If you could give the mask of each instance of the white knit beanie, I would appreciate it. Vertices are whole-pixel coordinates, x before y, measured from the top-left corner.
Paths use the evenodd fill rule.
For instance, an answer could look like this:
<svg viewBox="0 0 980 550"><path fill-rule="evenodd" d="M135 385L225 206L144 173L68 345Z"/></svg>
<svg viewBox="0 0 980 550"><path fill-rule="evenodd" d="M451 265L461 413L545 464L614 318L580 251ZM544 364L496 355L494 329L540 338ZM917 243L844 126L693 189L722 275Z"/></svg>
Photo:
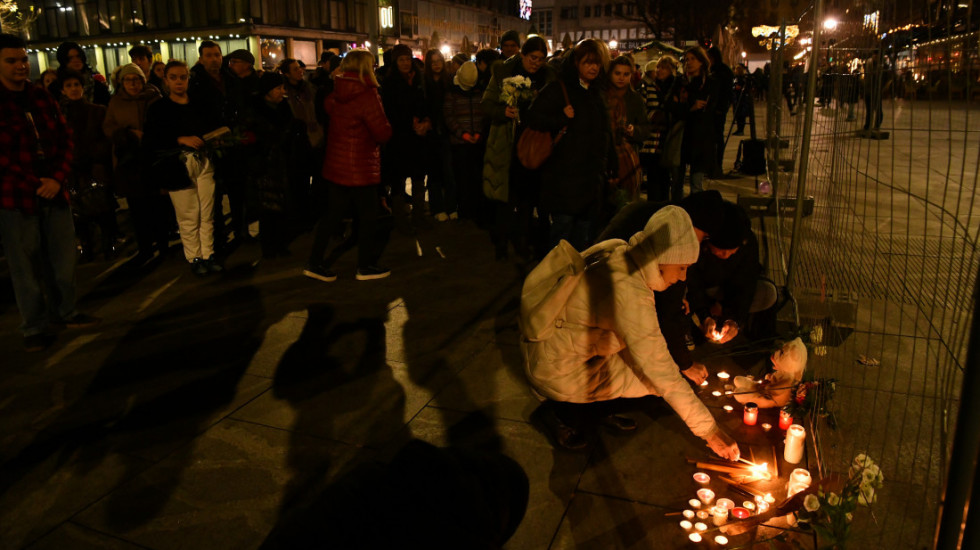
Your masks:
<svg viewBox="0 0 980 550"><path fill-rule="evenodd" d="M643 248L643 256L652 256L659 265L674 264L681 264L686 265L696 263L699 254L700 246L691 219L685 210L676 206L666 206L653 215L648 221L642 232L633 236L630 241L631 245Z"/></svg>

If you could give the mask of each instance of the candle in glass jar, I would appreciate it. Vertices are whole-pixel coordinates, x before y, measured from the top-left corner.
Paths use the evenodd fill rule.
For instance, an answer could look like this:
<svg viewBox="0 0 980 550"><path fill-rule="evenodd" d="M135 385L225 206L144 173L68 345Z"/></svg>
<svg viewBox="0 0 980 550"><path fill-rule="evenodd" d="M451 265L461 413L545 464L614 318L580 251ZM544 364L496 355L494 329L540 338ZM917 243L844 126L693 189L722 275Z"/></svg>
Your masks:
<svg viewBox="0 0 980 550"><path fill-rule="evenodd" d="M702 502L706 505L710 505L714 498L716 494L710 489L706 488L702 488L697 491L697 495L701 502Z"/></svg>
<svg viewBox="0 0 980 550"><path fill-rule="evenodd" d="M791 474L787 486L787 497L791 497L796 494L803 491L809 487L811 483L811 476L807 469L797 468Z"/></svg>
<svg viewBox="0 0 980 550"><path fill-rule="evenodd" d="M780 411L779 422L779 428L782 430L787 430L791 426L793 422L793 418L791 413L788 410L784 409Z"/></svg>
<svg viewBox="0 0 980 550"><path fill-rule="evenodd" d="M747 402L744 406L743 422L748 425L752 426L756 424L758 419L758 407L756 403L752 402Z"/></svg>
<svg viewBox="0 0 980 550"><path fill-rule="evenodd" d="M701 472L696 472L693 476L693 478L697 483L702 484L706 484L710 482L710 477L708 474Z"/></svg>
<svg viewBox="0 0 980 550"><path fill-rule="evenodd" d="M751 512L745 507L737 507L733 508L731 512L734 517L738 519L745 519L751 516Z"/></svg>
<svg viewBox="0 0 980 550"><path fill-rule="evenodd" d="M732 510L735 506L734 502L730 499L726 498L719 498L716 502L716 506L722 507L728 510Z"/></svg>
<svg viewBox="0 0 980 550"><path fill-rule="evenodd" d="M715 526L719 526L723 525L727 523L728 517L728 509L724 507L720 506L716 506L711 509L712 517L712 521Z"/></svg>
<svg viewBox="0 0 980 550"><path fill-rule="evenodd" d="M787 463L797 464L802 460L804 449L804 444L806 436L806 432L803 426L796 424L792 424L787 431L785 442L784 457Z"/></svg>

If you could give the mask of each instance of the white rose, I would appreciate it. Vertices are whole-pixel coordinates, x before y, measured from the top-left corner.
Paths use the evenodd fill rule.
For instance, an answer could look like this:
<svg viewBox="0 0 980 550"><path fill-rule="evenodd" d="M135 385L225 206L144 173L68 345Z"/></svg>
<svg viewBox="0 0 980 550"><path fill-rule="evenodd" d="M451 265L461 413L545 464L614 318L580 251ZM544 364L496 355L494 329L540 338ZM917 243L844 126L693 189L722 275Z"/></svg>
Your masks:
<svg viewBox="0 0 980 550"><path fill-rule="evenodd" d="M817 356L825 356L827 353L827 348L828 347L820 345L822 346L816 346L814 349L814 354Z"/></svg>
<svg viewBox="0 0 980 550"><path fill-rule="evenodd" d="M859 495L858 496L858 500L859 504L865 506L869 506L874 503L877 499L874 488L872 487L862 487Z"/></svg>
<svg viewBox="0 0 980 550"><path fill-rule="evenodd" d="M840 498L837 494L832 492L827 497L827 501L829 505L833 506L837 506L840 502Z"/></svg>
<svg viewBox="0 0 980 550"><path fill-rule="evenodd" d="M849 524L851 522L853 518L853 514L851 513L847 513L846 516L846 520Z"/></svg>
<svg viewBox="0 0 980 550"><path fill-rule="evenodd" d="M804 508L809 512L816 512L820 507L819 499L816 495L810 494L805 497L804 502Z"/></svg>

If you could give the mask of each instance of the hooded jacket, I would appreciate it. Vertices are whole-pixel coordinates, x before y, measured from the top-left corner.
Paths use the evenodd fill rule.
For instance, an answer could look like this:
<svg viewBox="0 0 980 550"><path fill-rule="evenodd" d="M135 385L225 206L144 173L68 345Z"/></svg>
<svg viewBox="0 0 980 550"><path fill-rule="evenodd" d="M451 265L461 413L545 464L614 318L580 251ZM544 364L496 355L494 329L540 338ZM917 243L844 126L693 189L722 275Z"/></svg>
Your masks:
<svg viewBox="0 0 980 550"><path fill-rule="evenodd" d="M706 439L718 430L714 418L683 377L670 355L655 314L656 302L654 292L666 290L667 286L660 273L650 239L641 233L631 238L629 244L619 241L607 241L582 254L589 254L597 247L614 246L607 260L588 270L568 300L553 336L541 342L521 341L526 373L537 394L556 401L583 403L655 395L663 397L695 435Z"/></svg>
<svg viewBox="0 0 980 550"><path fill-rule="evenodd" d="M324 178L339 185L352 186L365 186L379 184L381 180L380 155L379 146L392 138L392 127L389 123L376 87L361 81L356 73L345 72L335 78L335 89L324 102L324 110L330 118L327 134L328 145L323 170Z"/></svg>

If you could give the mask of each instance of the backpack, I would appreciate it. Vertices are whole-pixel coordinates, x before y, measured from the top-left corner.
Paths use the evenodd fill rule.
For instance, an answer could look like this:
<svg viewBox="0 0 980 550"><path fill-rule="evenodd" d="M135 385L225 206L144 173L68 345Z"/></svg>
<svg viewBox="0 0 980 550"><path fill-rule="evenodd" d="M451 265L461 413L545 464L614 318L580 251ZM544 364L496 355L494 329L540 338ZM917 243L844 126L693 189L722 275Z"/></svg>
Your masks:
<svg viewBox="0 0 980 550"><path fill-rule="evenodd" d="M528 275L522 288L520 312L520 327L522 338L534 342L546 340L553 335L558 319L568 300L587 270L605 261L614 249L628 243L619 239L612 239L598 243L580 254L568 241L561 240Z"/></svg>

